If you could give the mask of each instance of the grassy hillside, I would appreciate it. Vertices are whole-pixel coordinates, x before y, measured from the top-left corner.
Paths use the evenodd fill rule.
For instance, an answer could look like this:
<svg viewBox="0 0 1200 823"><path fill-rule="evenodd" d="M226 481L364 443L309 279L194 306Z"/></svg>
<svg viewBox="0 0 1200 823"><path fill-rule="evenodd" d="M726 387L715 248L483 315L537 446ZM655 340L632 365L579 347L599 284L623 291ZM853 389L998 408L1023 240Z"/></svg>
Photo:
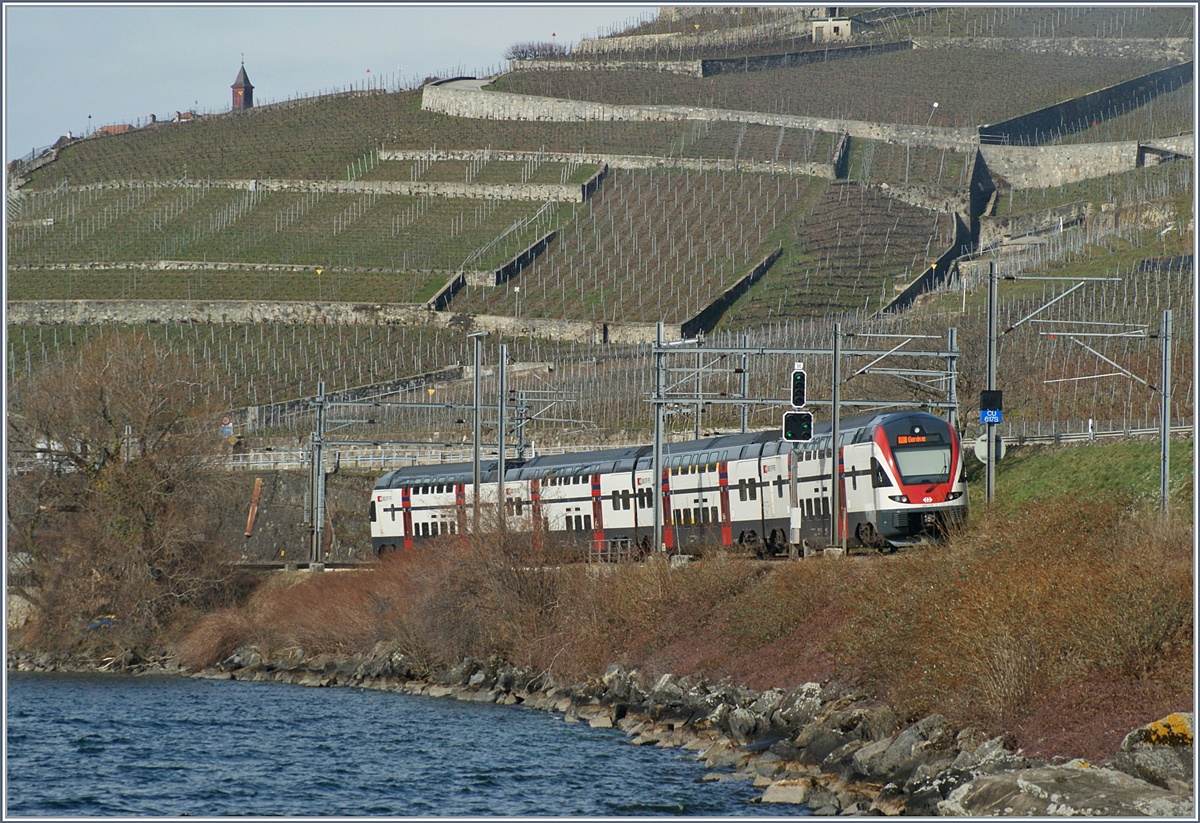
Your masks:
<svg viewBox="0 0 1200 823"><path fill-rule="evenodd" d="M1006 449L1005 457L997 463L995 504L998 514L1011 516L1030 506L1039 506L1060 498L1068 498L1084 492L1098 499L1122 500L1151 511L1160 504L1161 496L1161 442L1156 438L1141 437L1062 445L1019 445ZM1170 446L1169 504L1173 514L1188 523L1193 522L1194 478L1194 442L1189 439L1173 439ZM972 456L967 459L969 495L973 505L982 506L985 500L984 465Z"/></svg>

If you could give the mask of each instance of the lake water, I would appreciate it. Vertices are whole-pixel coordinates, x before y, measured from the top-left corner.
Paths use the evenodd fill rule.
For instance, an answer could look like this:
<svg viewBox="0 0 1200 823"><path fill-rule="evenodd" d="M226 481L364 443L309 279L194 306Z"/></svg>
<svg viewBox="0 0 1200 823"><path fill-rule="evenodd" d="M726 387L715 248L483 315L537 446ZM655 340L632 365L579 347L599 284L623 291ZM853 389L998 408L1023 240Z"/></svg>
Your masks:
<svg viewBox="0 0 1200 823"><path fill-rule="evenodd" d="M560 715L535 710L349 688L313 688L278 684L181 678L8 673L5 816L390 816L722 817L797 815L799 808L750 803L762 791L743 781L697 782L710 770L689 751L631 746L625 733L563 722Z"/></svg>

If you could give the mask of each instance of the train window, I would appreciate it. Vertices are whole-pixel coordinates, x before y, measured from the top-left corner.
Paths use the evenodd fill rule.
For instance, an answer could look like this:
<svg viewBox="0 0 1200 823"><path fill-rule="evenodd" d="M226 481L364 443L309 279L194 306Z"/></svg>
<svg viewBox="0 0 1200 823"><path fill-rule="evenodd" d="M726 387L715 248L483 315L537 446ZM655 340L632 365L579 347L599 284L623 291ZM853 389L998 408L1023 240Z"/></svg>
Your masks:
<svg viewBox="0 0 1200 823"><path fill-rule="evenodd" d="M698 508L694 510L693 516L696 521L706 525L709 522L708 513L706 508Z"/></svg>
<svg viewBox="0 0 1200 823"><path fill-rule="evenodd" d="M621 495L622 499L622 510L631 510L631 492L628 490L623 490Z"/></svg>
<svg viewBox="0 0 1200 823"><path fill-rule="evenodd" d="M377 519L376 510L376 505L374 500L370 501L369 514L369 522L375 523Z"/></svg>
<svg viewBox="0 0 1200 823"><path fill-rule="evenodd" d="M619 493L616 489L611 492L611 506L614 511L619 510Z"/></svg>
<svg viewBox="0 0 1200 823"><path fill-rule="evenodd" d="M750 500L757 500L757 481L751 480L748 484L748 496Z"/></svg>
<svg viewBox="0 0 1200 823"><path fill-rule="evenodd" d="M588 531L592 531L592 519L591 515L584 515L584 530Z"/></svg>
<svg viewBox="0 0 1200 823"><path fill-rule="evenodd" d="M716 523L720 522L721 518L720 519L719 511L717 506L710 507L711 518L711 522Z"/></svg>

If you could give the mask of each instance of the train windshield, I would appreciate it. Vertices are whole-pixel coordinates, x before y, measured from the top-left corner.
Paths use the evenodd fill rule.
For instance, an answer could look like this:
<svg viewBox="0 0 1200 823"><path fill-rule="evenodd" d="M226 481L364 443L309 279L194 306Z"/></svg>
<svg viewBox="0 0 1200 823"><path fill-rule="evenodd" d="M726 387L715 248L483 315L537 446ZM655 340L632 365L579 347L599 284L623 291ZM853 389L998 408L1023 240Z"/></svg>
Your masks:
<svg viewBox="0 0 1200 823"><path fill-rule="evenodd" d="M945 483L950 479L952 438L948 424L938 418L921 416L903 418L885 424L884 429L903 483L907 485Z"/></svg>

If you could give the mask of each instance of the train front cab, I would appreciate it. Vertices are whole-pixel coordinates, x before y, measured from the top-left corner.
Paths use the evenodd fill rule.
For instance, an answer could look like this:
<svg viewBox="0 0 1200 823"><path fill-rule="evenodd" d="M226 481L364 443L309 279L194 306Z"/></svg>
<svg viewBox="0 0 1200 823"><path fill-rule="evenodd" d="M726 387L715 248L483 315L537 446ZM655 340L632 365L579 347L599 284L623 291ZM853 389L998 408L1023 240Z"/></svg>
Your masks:
<svg viewBox="0 0 1200 823"><path fill-rule="evenodd" d="M864 428L843 450L843 485L848 517L849 537L862 546L893 549L898 546L916 544L941 537L949 527L962 521L966 512L966 489L960 440L947 422L931 414L915 412L910 414L890 415L879 425Z"/></svg>

